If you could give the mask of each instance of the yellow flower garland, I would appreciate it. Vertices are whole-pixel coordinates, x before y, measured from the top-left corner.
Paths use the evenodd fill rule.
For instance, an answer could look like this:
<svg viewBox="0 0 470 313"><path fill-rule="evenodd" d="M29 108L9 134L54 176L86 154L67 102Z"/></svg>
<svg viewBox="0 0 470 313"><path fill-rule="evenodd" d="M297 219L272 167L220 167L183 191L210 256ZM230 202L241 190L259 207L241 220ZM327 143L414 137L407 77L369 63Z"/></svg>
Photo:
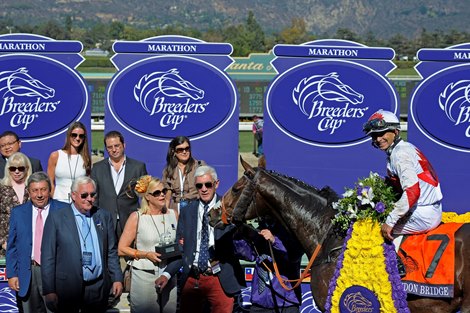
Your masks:
<svg viewBox="0 0 470 313"><path fill-rule="evenodd" d="M447 223L451 222L460 223L470 223L470 212L468 212L464 214L458 215L457 213L453 212L443 212L442 217L442 222Z"/></svg>
<svg viewBox="0 0 470 313"><path fill-rule="evenodd" d="M331 313L339 313L340 301L341 296L346 289L354 285L362 286L374 292L380 304L380 311L386 313L397 313L392 297L392 288L386 268L383 247L384 240L380 231L380 224L369 219L355 221L351 238L348 240L346 250L344 254L343 266L340 272L332 298L331 302L332 306Z"/></svg>

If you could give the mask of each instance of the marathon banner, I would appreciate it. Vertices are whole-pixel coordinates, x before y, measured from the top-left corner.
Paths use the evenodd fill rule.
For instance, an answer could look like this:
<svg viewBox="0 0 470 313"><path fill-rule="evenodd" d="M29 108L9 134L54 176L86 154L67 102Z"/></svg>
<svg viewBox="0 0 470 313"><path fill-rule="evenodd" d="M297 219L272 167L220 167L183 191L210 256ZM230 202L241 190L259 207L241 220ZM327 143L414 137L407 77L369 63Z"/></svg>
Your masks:
<svg viewBox="0 0 470 313"><path fill-rule="evenodd" d="M469 212L470 206L470 196L468 192L470 188L470 49L470 43L464 43L444 49L422 49L418 51L417 56L420 62L414 67L423 80L417 86L411 96L408 120L408 139L418 147L427 157L436 171L441 187L443 195L443 210L461 213Z"/></svg>
<svg viewBox="0 0 470 313"><path fill-rule="evenodd" d="M69 125L75 121L80 121L87 127L89 139L91 137L90 102L86 82L76 69L84 60L80 53L83 47L81 42L75 41L61 41L33 34L9 34L0 36L0 133L9 130L15 132L20 138L22 142L21 151L27 155L41 160L43 169L47 170L47 161L51 152L62 148L65 142L65 133Z"/></svg>
<svg viewBox="0 0 470 313"><path fill-rule="evenodd" d="M206 43L197 39L179 36L160 36L137 42L118 41L112 46L116 54L111 60L118 70L107 87L105 114L105 132L116 130L122 132L126 140L126 155L146 163L150 174L160 177L166 164L166 156L170 140L177 136L185 136L190 137L193 157L215 167L220 177L219 193L223 193L237 180L238 170L238 100L236 87L225 71L234 61L230 56L233 49L229 43Z"/></svg>
<svg viewBox="0 0 470 313"><path fill-rule="evenodd" d="M391 111L399 115L399 101L393 85L385 76L395 68L393 61L395 54L393 49L368 47L355 42L339 40L320 40L298 45L276 45L273 50L276 58L271 62L278 74L267 90L263 142L268 168L300 179L316 187L330 186L341 195L344 191L345 186L349 186L359 178L368 176L371 170L386 175L386 156L384 152L372 147L370 138L362 132L362 126L375 111L382 109Z"/></svg>

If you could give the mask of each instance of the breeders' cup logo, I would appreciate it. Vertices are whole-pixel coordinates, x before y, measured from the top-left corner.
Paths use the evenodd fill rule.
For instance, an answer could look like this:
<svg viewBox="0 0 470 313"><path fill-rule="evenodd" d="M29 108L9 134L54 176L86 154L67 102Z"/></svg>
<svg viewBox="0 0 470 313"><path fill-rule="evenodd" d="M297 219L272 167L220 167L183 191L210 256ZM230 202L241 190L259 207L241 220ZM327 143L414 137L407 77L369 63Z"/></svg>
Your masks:
<svg viewBox="0 0 470 313"><path fill-rule="evenodd" d="M362 118L365 112L369 108L350 108L351 105L361 104L364 100L364 96L346 84L339 80L339 76L336 72L332 72L326 75L315 75L308 77L302 79L295 88L292 93L292 99L295 104L308 119L316 118L318 121L317 129L322 132L327 131L332 134L344 124L348 118ZM331 104L337 104L333 107L327 106Z"/></svg>
<svg viewBox="0 0 470 313"><path fill-rule="evenodd" d="M188 114L203 114L210 102L202 102L205 92L189 81L180 76L179 71L174 68L165 72L157 71L143 76L134 87L134 98L150 116L159 116L159 125L164 128L168 127L174 130L188 117Z"/></svg>
<svg viewBox="0 0 470 313"><path fill-rule="evenodd" d="M470 80L461 80L449 84L445 87L443 92L439 96L439 105L442 111L444 111L447 117L455 126L463 124L466 125L470 125ZM465 131L465 136L470 138L470 126L468 126Z"/></svg>
<svg viewBox="0 0 470 313"><path fill-rule="evenodd" d="M28 69L24 67L20 67L15 70L9 70L0 72L0 95L2 103L0 113L0 117L11 113L10 125L13 129L18 127L26 130L36 119L40 113L50 113L56 111L60 101L46 101L44 100L53 98L55 94L55 90L39 80L33 77L28 73Z"/></svg>
<svg viewBox="0 0 470 313"><path fill-rule="evenodd" d="M372 312L372 302L363 296L360 292L358 292L349 294L344 298L343 302L344 306L348 309L348 312Z"/></svg>
<svg viewBox="0 0 470 313"><path fill-rule="evenodd" d="M380 312L380 304L375 293L368 289L362 286L354 285L346 289L341 296L339 305L340 307L340 312L349 313L376 313Z"/></svg>

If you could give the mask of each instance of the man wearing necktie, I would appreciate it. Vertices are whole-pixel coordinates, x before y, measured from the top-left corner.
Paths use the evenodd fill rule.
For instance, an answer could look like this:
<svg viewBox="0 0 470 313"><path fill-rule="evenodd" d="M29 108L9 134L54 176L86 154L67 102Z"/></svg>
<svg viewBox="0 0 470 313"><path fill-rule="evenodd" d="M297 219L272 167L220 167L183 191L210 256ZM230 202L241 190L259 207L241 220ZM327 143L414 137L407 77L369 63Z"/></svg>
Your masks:
<svg viewBox="0 0 470 313"><path fill-rule="evenodd" d="M43 234L44 224L50 213L59 210L60 208L68 206L68 204L50 198L51 183L49 178L45 172L36 172L31 175L27 182L27 190L30 196L30 200L25 203L14 208L11 212L9 235L7 244L6 263L6 267L9 287L17 292L19 301L21 301L24 313L35 313L52 312L46 309L45 300L42 294L41 261L41 243Z"/></svg>
<svg viewBox="0 0 470 313"><path fill-rule="evenodd" d="M195 313L202 312L205 305L209 304L212 313L232 313L235 298L245 284L243 272L238 260L234 255L232 235L235 229L233 225L227 226L223 229L215 229L208 224L207 211L214 207L219 198L215 193L219 183L215 169L209 166L200 166L195 172L195 185L198 192L199 201L193 201L180 213L177 230L177 238L183 253L183 258L171 262L165 270L173 276L183 265L183 271L181 279L180 312L184 313L188 312ZM169 280L165 277L160 277L156 282L157 287L163 288Z"/></svg>
<svg viewBox="0 0 470 313"><path fill-rule="evenodd" d="M90 177L78 177L73 183L71 189L72 205L50 215L46 223L44 230L41 255L42 266L41 271L44 278L43 283L43 290L48 308L55 312L82 312L97 313L106 311L110 289L115 298L122 294L122 274L117 253L117 246L112 217L109 211L98 208L93 205L96 194L96 184Z"/></svg>

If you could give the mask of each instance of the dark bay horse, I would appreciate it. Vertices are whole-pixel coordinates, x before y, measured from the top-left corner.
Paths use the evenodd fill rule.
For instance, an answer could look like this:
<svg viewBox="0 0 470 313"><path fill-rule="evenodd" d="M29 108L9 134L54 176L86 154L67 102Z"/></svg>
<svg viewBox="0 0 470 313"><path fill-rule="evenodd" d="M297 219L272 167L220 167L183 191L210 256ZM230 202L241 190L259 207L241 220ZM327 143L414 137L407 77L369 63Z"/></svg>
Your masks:
<svg viewBox="0 0 470 313"><path fill-rule="evenodd" d="M213 225L220 214L223 220L236 223L241 223L247 220L266 215L272 216L284 225L298 240L309 258L319 243L322 247L311 269L311 288L314 299L319 308L324 311L330 279L334 275L336 261L344 240L332 230L331 220L335 213L331 205L339 198L336 193L328 187L317 189L293 178L259 168L253 168L241 159L245 173L224 196L223 205L217 214L213 212ZM407 300L411 312L416 313L433 312L446 313L455 312L470 313L470 224L464 224L455 235L455 282L453 299L439 298L426 298L409 295Z"/></svg>

